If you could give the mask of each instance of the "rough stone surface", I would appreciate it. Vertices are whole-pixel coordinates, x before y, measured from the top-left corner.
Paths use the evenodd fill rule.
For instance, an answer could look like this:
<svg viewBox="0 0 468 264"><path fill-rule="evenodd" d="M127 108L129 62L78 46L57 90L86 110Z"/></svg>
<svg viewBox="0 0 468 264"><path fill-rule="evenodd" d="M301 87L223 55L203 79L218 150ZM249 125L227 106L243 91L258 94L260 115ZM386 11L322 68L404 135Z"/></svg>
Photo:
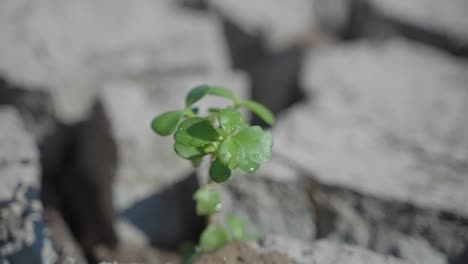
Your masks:
<svg viewBox="0 0 468 264"><path fill-rule="evenodd" d="M39 187L39 172L38 153L32 135L25 130L22 120L18 113L14 108L2 106L0 109L0 171L1 178L0 191L0 200L7 200L12 199L13 194L19 183L22 183L28 186Z"/></svg>
<svg viewBox="0 0 468 264"><path fill-rule="evenodd" d="M122 0L79 1L72 4L54 0L49 0L38 3L28 0L19 1L1 1L0 6L0 31L4 33L0 38L0 73L15 82L32 87L43 87L51 91L58 115L62 120L69 121L79 120L86 116L100 82L110 76L123 73L130 74L137 72L158 72L166 74L174 71L207 72L227 69L229 63L225 53L222 37L218 23L215 18L209 15L202 15L176 9L174 1L144 1L130 2Z"/></svg>
<svg viewBox="0 0 468 264"><path fill-rule="evenodd" d="M44 139L56 129L56 124L54 114L54 110L52 106L52 99L50 94L44 91L40 91L39 88L22 87L14 84L7 80L5 80L0 77L0 105L8 105L16 108L22 119L26 130L31 132L37 143L41 144Z"/></svg>
<svg viewBox="0 0 468 264"><path fill-rule="evenodd" d="M320 185L315 191L314 196L319 207L317 224L320 237L326 237L331 240L344 242L365 247L382 254L397 256L413 263L447 263L449 257L458 256L464 252L468 239L467 223L462 219L435 211L418 209L410 205L393 201L385 201L352 192L343 188L336 188Z"/></svg>
<svg viewBox="0 0 468 264"><path fill-rule="evenodd" d="M286 255L293 259L298 264L314 263L319 264L359 264L363 263L386 264L399 264L410 263L392 257L380 255L359 247L339 244L328 240L320 240L310 243L278 236L269 236L259 242L258 249L261 252L277 251Z"/></svg>
<svg viewBox="0 0 468 264"><path fill-rule="evenodd" d="M84 253L79 245L73 236L67 224L64 220L60 213L56 209L45 208L44 213L44 217L48 227L51 231L51 238L55 246L57 252L58 258L58 263L87 263Z"/></svg>
<svg viewBox="0 0 468 264"><path fill-rule="evenodd" d="M245 263L254 264L295 264L296 262L290 258L283 254L273 251L264 253L256 251L255 249L248 245L244 243L240 242L235 242L229 244L218 250L214 252L205 254L200 257L195 263L200 264L216 264L220 263L231 264L241 264Z"/></svg>
<svg viewBox="0 0 468 264"><path fill-rule="evenodd" d="M44 223L42 205L39 199L39 168L38 153L33 135L26 130L19 114L14 108L2 106L0 110L0 262L5 263L27 262L32 263L54 263L57 258L50 240L48 231Z"/></svg>
<svg viewBox="0 0 468 264"><path fill-rule="evenodd" d="M455 258L465 253L468 243L468 209L466 205L468 184L467 154L468 134L468 121L465 113L468 108L467 64L423 46L399 40L394 40L386 43L362 43L343 46L321 51L317 56L311 55L303 75L303 83L315 100L295 107L283 115L275 128L275 154L282 162L317 181L313 194L318 206L317 212L319 237L328 237L369 248L375 251L398 256L417 263L430 259L434 263L446 263L447 257Z"/></svg>
<svg viewBox="0 0 468 264"><path fill-rule="evenodd" d="M265 0L243 0L239 1L233 0L209 0L207 4L213 8L229 21L251 35L261 34L265 39L265 43L270 49L275 50L283 49L304 41L309 34L315 30L315 21L313 5L314 1L304 0L297 0L285 2L280 0L271 1Z"/></svg>
<svg viewBox="0 0 468 264"><path fill-rule="evenodd" d="M382 44L359 44L323 51L321 55L310 59L303 75L304 84L317 98L314 105L298 107L283 117L283 121L277 128L277 148L297 149L284 154L310 170L322 181L349 187L367 193L411 203L415 205L456 213L468 217L466 190L468 183L466 163L468 156L468 118L465 114L468 108L468 90L466 86L468 79L468 65L426 47L397 40ZM294 136L289 136L291 129L296 132Z"/></svg>
<svg viewBox="0 0 468 264"><path fill-rule="evenodd" d="M461 44L468 42L468 2L464 0L441 1L435 0L371 0L370 2L378 11L391 18L400 22L409 24L420 28L426 31L433 32L459 40Z"/></svg>
<svg viewBox="0 0 468 264"><path fill-rule="evenodd" d="M264 236L270 234L274 234L292 237L308 241L314 240L316 236L315 215L314 205L308 193L309 193L312 183L306 179L278 178L267 176L258 173L254 175L236 175L226 183L221 186L223 206L222 210L216 215L216 219L221 223L225 223L225 218L230 215L237 215L245 219L248 224L249 231L256 236Z"/></svg>

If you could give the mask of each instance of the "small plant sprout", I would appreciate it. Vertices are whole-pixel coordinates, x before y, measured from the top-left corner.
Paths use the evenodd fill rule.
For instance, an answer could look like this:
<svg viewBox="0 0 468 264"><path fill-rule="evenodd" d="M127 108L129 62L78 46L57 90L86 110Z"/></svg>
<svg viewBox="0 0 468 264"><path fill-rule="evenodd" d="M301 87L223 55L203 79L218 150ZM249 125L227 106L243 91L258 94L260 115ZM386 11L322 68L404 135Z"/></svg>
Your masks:
<svg viewBox="0 0 468 264"><path fill-rule="evenodd" d="M174 150L179 157L190 160L195 167L199 166L203 157L209 156L210 163L209 172L210 182L202 186L195 192L194 197L197 204L197 213L201 216L211 216L222 209L221 196L214 188L216 183L221 183L231 178L233 170L238 169L247 173L252 173L258 170L262 164L271 158L273 141L271 132L264 130L258 126L250 126L245 120L239 109L244 107L257 115L268 124L272 125L275 121L273 114L260 103L249 100L242 101L229 90L217 86L201 85L192 89L185 98L185 105L183 109L165 112L154 118L151 123L152 129L161 136L168 136L173 134L174 142ZM196 255L220 248L229 241L253 239L246 232L246 223L238 217L230 216L226 227L213 224L208 225L201 235ZM209 95L221 97L229 100L233 104L223 108L210 108L208 116L198 116L198 108L195 104L204 97Z"/></svg>

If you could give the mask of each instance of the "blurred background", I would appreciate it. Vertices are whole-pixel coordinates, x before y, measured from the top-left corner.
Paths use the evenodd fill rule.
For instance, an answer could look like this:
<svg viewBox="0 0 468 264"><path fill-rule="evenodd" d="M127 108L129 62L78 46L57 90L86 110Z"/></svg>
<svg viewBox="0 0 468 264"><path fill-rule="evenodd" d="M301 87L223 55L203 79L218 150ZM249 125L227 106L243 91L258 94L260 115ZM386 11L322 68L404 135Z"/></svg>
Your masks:
<svg viewBox="0 0 468 264"><path fill-rule="evenodd" d="M274 139L274 158L254 175L238 175L220 187L224 197L223 210L213 221L220 221L233 212L247 219L250 231L260 238L252 253L278 251L299 263L364 263L467 264L468 257L468 0L177 0L88 0L76 1L46 0L1 0L0 5L0 263L94 263L117 260L121 263L178 263L177 251L185 242L196 242L207 221L196 215L192 196L204 176L174 154L171 139L159 137L151 131L149 123L156 114L183 107L185 92L202 83L226 86L244 99L251 98L264 104L276 114L277 122L272 128ZM202 105L225 103L209 98ZM250 263L231 259L220 263ZM254 117L251 122L265 126Z"/></svg>

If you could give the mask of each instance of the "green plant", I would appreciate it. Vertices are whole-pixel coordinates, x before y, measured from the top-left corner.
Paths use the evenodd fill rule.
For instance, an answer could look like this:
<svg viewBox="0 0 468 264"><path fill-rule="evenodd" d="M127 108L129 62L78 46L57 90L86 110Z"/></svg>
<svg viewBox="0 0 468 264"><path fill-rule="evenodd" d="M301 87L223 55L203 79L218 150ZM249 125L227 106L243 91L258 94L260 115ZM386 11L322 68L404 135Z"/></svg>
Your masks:
<svg viewBox="0 0 468 264"><path fill-rule="evenodd" d="M199 188L194 195L197 205L197 214L204 216L211 216L220 210L222 206L220 194L214 190L215 183L222 183L230 178L233 170L238 169L248 173L254 172L260 168L261 164L270 159L272 154L272 134L257 126L250 126L245 120L239 109L244 107L257 115L268 124L272 125L275 121L274 117L269 110L258 102L248 100L242 101L229 90L219 87L206 85L202 85L192 89L185 98L185 105L183 109L166 112L155 117L151 124L153 131L162 136L168 136L173 134L174 141L174 150L179 157L190 160L195 167L199 165L205 156L210 156L209 176L211 181ZM213 224L208 225L201 235L199 243L200 252L204 252L214 250L233 240L247 240L253 238L246 231L246 223L238 217L230 216L226 227ZM222 108L210 108L208 116L200 116L196 103L207 95L222 97L229 100L233 104Z"/></svg>

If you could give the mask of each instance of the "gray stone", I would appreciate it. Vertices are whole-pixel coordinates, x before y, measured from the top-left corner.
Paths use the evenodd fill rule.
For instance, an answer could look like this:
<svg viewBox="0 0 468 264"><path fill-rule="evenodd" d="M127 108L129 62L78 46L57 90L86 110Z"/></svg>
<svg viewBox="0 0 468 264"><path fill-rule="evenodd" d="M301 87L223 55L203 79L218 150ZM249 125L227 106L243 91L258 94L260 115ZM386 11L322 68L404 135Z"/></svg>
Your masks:
<svg viewBox="0 0 468 264"><path fill-rule="evenodd" d="M352 17L352 11L353 5L358 1L354 0L310 0L314 3L313 6L315 12L317 24L319 25L320 30L324 32L338 34L346 28L349 27Z"/></svg>
<svg viewBox="0 0 468 264"><path fill-rule="evenodd" d="M38 153L33 134L27 131L19 114L14 108L2 106L0 110L0 262L5 263L27 262L34 263L55 263L57 257L49 237L49 232L44 225L42 204L39 198L39 166Z"/></svg>
<svg viewBox="0 0 468 264"><path fill-rule="evenodd" d="M65 222L61 214L56 209L45 208L44 213L44 217L48 227L51 231L51 238L56 248L58 255L58 263L72 264L77 263L87 263L84 253L79 245L75 239L68 226Z"/></svg>
<svg viewBox="0 0 468 264"><path fill-rule="evenodd" d="M140 1L136 2L103 0L97 1L82 1L66 4L60 1L49 0L38 3L28 0L19 1L1 1L0 6L0 31L4 33L0 38L0 73L14 82L30 87L41 87L51 91L59 118L69 122L83 119L87 113L101 81L115 75L139 73L143 72L168 74L175 71L196 72L213 72L227 70L229 62L225 53L221 30L215 17L175 9L175 1Z"/></svg>
<svg viewBox="0 0 468 264"><path fill-rule="evenodd" d="M13 194L19 183L37 188L39 187L39 171L38 152L36 148L33 136L25 130L22 120L18 113L14 108L8 107L0 107L0 173L1 177L0 192L0 200L7 200L12 199Z"/></svg>
<svg viewBox="0 0 468 264"><path fill-rule="evenodd" d="M313 241L316 237L316 221L314 205L309 195L309 191L312 183L305 178L274 178L267 174L257 173L254 175L235 175L226 183L221 186L222 200L223 208L214 218L222 224L226 223L226 218L230 215L236 215L245 219L248 224L249 231L256 236L264 236L273 234L291 237L307 241Z"/></svg>
<svg viewBox="0 0 468 264"><path fill-rule="evenodd" d="M321 236L334 241L340 242L344 241L348 243L361 246L382 254L398 256L412 263L447 263L447 255L457 256L462 253L467 243L468 233L467 227L463 223L435 212L416 209L400 203L380 201L372 197L364 196L339 188L332 188L321 186L314 191L319 210L319 215L317 223Z"/></svg>
<svg viewBox="0 0 468 264"><path fill-rule="evenodd" d="M403 237L398 240L398 247L399 253L402 258L406 260L410 263L419 264L443 264L448 263L447 257L443 254L434 250L428 242L424 240L416 238L407 237Z"/></svg>
<svg viewBox="0 0 468 264"><path fill-rule="evenodd" d="M315 18L313 5L314 1L307 0L281 1L256 0L252 1L245 0L241 1L231 0L209 0L207 4L220 13L226 19L237 26L244 31L252 35L261 34L265 39L265 44L272 50L280 50L299 43L303 43L310 33L316 31Z"/></svg>
<svg viewBox="0 0 468 264"><path fill-rule="evenodd" d="M323 264L359 264L363 263L386 264L397 264L410 263L391 257L377 254L363 248L341 244L327 240L318 240L312 243L278 236L269 236L259 242L258 250L263 252L276 251L286 254L293 259L299 264L306 264L310 263Z"/></svg>
<svg viewBox="0 0 468 264"><path fill-rule="evenodd" d="M303 72L303 84L315 100L292 108L281 116L274 130L275 138L274 152L277 158L302 174L310 176L316 180L316 188L313 193L318 206L317 221L319 237L325 236L360 245L382 253L398 255L409 260L420 259L430 259L436 263L444 263L447 257L456 257L462 255L468 245L467 208L468 171L467 166L468 120L465 114L468 107L467 64L429 48L400 40L395 40L385 43L362 43L340 46L312 53Z"/></svg>
<svg viewBox="0 0 468 264"><path fill-rule="evenodd" d="M432 32L458 40L462 44L466 45L468 38L468 2L465 0L440 1L436 0L371 0L370 3L381 13L393 19L422 29L429 32Z"/></svg>
<svg viewBox="0 0 468 264"><path fill-rule="evenodd" d="M40 144L44 141L46 137L53 133L56 128L56 124L54 116L54 110L52 106L52 99L49 93L40 90L36 87L22 87L5 80L0 75L0 105L7 105L15 107L23 121L26 130L30 132L34 137L37 143Z"/></svg>
<svg viewBox="0 0 468 264"><path fill-rule="evenodd" d="M310 58L303 75L304 84L317 98L315 105L298 107L284 117L277 130L277 147L292 149L284 154L312 171L324 182L350 187L365 193L412 203L419 206L453 212L468 217L466 190L468 183L466 164L468 144L468 116L464 114L468 108L468 90L466 86L468 79L468 65L426 47L397 40L380 45L360 44L322 51L322 55ZM289 136L292 127L295 135Z"/></svg>

